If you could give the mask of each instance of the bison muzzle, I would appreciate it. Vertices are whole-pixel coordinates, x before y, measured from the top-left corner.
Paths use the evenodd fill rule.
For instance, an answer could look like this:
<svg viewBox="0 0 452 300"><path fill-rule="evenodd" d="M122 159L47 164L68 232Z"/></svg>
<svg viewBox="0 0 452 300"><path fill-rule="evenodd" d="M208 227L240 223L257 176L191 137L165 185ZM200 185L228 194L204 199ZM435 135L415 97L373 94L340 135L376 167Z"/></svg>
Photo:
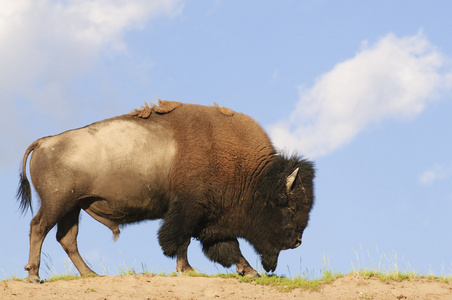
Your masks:
<svg viewBox="0 0 452 300"><path fill-rule="evenodd" d="M38 282L42 243L48 232L57 224L57 239L81 275L95 274L82 259L77 246L79 215L82 209L92 217L112 230L115 239L120 235L119 226L144 220L164 219L158 233L158 240L165 255L178 258L176 270L180 272L193 270L187 259L187 249L192 238L199 239L206 257L227 267L236 264L238 274L246 276L259 276L241 254L237 238L241 237L247 240L261 256L262 265L267 272L275 271L280 250L297 248L301 243L302 234L307 225L314 198L313 186L314 172L313 163L295 155L288 157L276 151L264 130L250 117L219 106L204 106L159 100L159 106L145 106L128 114L98 122L88 126L37 140L30 145L24 154L18 197L23 213L31 207L31 189L26 173L27 157L33 152L30 161L31 180L41 200L40 208L31 221L29 261L25 268L29 273L27 279L31 282Z"/></svg>

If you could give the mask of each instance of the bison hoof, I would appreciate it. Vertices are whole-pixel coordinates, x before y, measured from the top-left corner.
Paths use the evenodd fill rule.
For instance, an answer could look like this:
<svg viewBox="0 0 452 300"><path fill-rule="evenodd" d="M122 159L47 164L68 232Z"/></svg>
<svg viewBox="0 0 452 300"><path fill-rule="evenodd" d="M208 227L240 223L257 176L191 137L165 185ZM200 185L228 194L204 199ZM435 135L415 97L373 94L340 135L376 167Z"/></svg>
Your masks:
<svg viewBox="0 0 452 300"><path fill-rule="evenodd" d="M179 270L176 271L183 273L187 273L196 272L193 268L189 267L184 267L186 268L183 268Z"/></svg>
<svg viewBox="0 0 452 300"><path fill-rule="evenodd" d="M176 271L179 272L184 272L188 273L189 272L195 272L195 270L187 263L183 263L185 264L178 264L176 268Z"/></svg>
<svg viewBox="0 0 452 300"><path fill-rule="evenodd" d="M26 282L33 283L40 283L40 279L39 276L34 275L30 275L32 276L28 276L26 279Z"/></svg>
<svg viewBox="0 0 452 300"><path fill-rule="evenodd" d="M257 278L261 277L257 271L254 270L249 272L244 271L238 274L241 276L251 278Z"/></svg>

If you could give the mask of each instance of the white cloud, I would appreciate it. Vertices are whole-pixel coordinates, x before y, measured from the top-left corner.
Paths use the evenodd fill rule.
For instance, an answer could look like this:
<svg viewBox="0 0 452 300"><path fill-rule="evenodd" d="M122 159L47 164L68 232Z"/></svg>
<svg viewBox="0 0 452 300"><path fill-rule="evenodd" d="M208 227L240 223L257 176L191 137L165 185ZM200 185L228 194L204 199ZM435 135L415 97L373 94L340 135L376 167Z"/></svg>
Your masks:
<svg viewBox="0 0 452 300"><path fill-rule="evenodd" d="M331 71L320 76L310 89L300 88L298 102L290 118L269 126L271 136L277 147L289 150L297 150L311 157L316 157L327 154L349 142L361 131L370 124L388 118L400 120L417 116L442 89L450 87L450 74L443 74L448 58L441 54L421 32L411 37L398 38L392 34L388 34L371 47L364 41L359 52L352 58L335 66Z"/></svg>
<svg viewBox="0 0 452 300"><path fill-rule="evenodd" d="M76 1L56 0L0 0L0 108L5 117L0 119L0 152L10 151L11 143L15 143L21 126L20 113L23 109L38 113L45 113L49 118L54 118L58 115L68 117L77 105L73 103L75 99L73 88L75 80L93 67L101 55L109 51L115 53L128 50L123 36L127 30L143 28L152 19L160 16L173 17L179 14L182 8L182 0L80 0Z"/></svg>
<svg viewBox="0 0 452 300"><path fill-rule="evenodd" d="M443 166L445 165L436 164L431 168L425 171L419 176L419 180L421 184L428 185L432 184L435 182L439 180L443 180L449 177L452 173L452 169L449 167Z"/></svg>
<svg viewBox="0 0 452 300"><path fill-rule="evenodd" d="M89 68L102 49L124 50L126 46L122 39L125 31L130 29L142 27L151 18L161 15L173 16L179 12L181 8L180 0L164 0L156 1L118 0L114 1L106 0L55 1L47 0L18 0L14 1L0 0L0 79L1 90L5 89L9 92L16 92L34 86L42 86L46 80L53 78L58 81L67 79Z"/></svg>

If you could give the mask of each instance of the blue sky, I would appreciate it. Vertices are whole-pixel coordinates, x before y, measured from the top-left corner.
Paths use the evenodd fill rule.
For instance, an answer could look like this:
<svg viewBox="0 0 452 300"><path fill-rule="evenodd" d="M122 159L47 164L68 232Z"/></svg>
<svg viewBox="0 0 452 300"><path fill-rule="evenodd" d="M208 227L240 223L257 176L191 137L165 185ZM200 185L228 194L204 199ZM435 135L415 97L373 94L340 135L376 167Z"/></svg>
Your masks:
<svg viewBox="0 0 452 300"><path fill-rule="evenodd" d="M14 198L18 181L18 169L25 149L36 139L128 112L144 103L162 99L209 105L215 102L252 116L266 129L278 148L305 154L317 163L316 202L301 247L281 252L276 273L282 275L320 274L325 257L334 271L348 272L357 267L398 264L400 268L410 268L423 273L452 274L452 226L450 220L452 212L452 135L451 131L452 43L450 37L452 3L444 1L372 1L103 1L99 0L63 1L2 1L0 5L0 143L0 195L3 203L0 212L0 277L24 276L23 267L28 259L28 234L31 215L21 216ZM123 265L141 270L143 264L151 272L173 272L176 261L163 256L156 237L159 220L125 227L118 241L114 243L110 231L83 213L78 241L81 254L98 273L116 274ZM69 259L55 239L55 228L45 239L43 250L59 273L70 266ZM194 241L189 249L189 261L202 272L212 273L228 271L204 258L198 243ZM262 271L258 258L245 241L241 241L244 255L258 271ZM45 264L40 276L47 277ZM34 196L34 207L39 206Z"/></svg>

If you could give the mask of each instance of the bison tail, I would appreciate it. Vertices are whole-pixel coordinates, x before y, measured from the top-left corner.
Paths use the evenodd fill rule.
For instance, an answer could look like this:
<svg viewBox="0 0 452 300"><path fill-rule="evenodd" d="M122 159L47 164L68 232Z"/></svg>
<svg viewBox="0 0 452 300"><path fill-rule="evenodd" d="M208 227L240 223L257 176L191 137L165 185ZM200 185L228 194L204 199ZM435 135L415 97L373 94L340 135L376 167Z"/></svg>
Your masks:
<svg viewBox="0 0 452 300"><path fill-rule="evenodd" d="M22 165L22 169L20 175L20 180L18 190L16 195L16 199L20 202L19 207L23 215L29 208L33 215L33 210L31 200L31 189L29 181L26 174L26 165L29 154L39 145L39 139L30 145L26 151L24 155Z"/></svg>
<svg viewBox="0 0 452 300"><path fill-rule="evenodd" d="M22 172L20 175L20 181L19 186L16 197L18 201L20 201L19 208L20 209L23 215L30 207L30 209L33 215L33 210L31 200L31 189L30 184L25 174Z"/></svg>

